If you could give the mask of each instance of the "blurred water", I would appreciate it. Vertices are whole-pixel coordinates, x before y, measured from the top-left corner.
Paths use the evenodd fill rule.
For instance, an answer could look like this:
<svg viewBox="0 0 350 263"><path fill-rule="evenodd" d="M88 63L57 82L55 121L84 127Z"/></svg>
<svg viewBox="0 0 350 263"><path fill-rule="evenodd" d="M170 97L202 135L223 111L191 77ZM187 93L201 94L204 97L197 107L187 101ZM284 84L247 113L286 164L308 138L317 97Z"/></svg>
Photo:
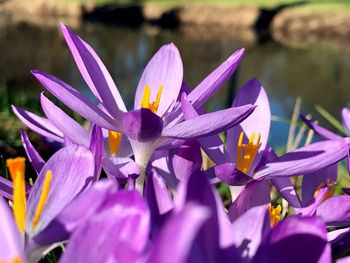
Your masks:
<svg viewBox="0 0 350 263"><path fill-rule="evenodd" d="M319 117L314 111L315 104L319 104L338 117L340 109L348 103L350 96L350 50L343 50L324 47L300 48L289 48L273 42L258 44L252 39L242 37L241 32L220 32L220 34L211 34L215 28L201 31L164 31L146 28L134 30L122 28L88 25L83 25L76 29L79 34L92 45L108 68L129 108L132 108L134 92L143 69L151 55L164 43L174 42L180 50L184 65L185 81L192 87L199 83L206 75L223 61L233 52L242 47L246 48L245 56L234 77L207 106L207 110L218 110L231 104L231 94L252 77L256 77L262 82L268 93L273 114L287 118L291 116L294 103L297 96L301 96L303 100L302 111ZM57 27L41 27L24 24L9 24L1 26L0 34L0 103L1 111L7 110L10 102L36 112L40 109L38 99L42 89L30 74L31 69L41 69L53 74L89 95L88 90L80 75ZM273 122L270 139L274 147L286 144L289 125L282 122Z"/></svg>

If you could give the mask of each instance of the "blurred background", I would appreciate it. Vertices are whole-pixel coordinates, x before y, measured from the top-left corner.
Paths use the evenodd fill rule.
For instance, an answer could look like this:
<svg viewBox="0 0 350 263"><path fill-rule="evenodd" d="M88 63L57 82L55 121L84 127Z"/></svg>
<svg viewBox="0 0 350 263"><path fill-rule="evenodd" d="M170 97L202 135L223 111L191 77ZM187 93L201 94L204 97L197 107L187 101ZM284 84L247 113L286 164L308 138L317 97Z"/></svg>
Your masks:
<svg viewBox="0 0 350 263"><path fill-rule="evenodd" d="M253 77L258 78L263 84L270 98L271 109L274 116L269 142L275 147L286 147L290 120L297 97L302 97L301 112L305 114L309 113L323 125L333 128L321 114L325 110L339 119L341 107L347 106L350 99L350 1L244 0L167 1L157 0L144 1L92 0L0 0L0 153L5 156L21 154L22 150L19 138L19 129L23 127L12 112L9 105L13 104L42 115L38 98L43 89L30 74L30 69L41 69L58 77L90 96L87 86L80 75L58 28L58 21L62 21L72 28L94 48L108 68L128 106L132 108L133 98L138 81L144 67L154 52L164 43L174 42L180 50L184 65L184 79L193 88L233 52L242 47L246 48L245 56L234 76L219 93L207 105L208 111L221 109L230 105L235 94L243 84ZM47 150L32 131L30 135L40 149ZM75 118L79 117L70 112Z"/></svg>

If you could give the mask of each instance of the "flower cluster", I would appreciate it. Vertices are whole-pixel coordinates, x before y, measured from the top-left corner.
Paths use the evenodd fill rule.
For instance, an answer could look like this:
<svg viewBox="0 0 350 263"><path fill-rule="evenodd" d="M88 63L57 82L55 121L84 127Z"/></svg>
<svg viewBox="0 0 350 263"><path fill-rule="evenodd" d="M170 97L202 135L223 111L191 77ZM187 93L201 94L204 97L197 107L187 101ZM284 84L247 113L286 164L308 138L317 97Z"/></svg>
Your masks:
<svg viewBox="0 0 350 263"><path fill-rule="evenodd" d="M183 80L183 67L179 51L173 43L162 46L149 61L137 86L133 109L128 111L112 78L92 47L62 23L60 28L82 76L98 102L94 103L62 80L39 70L31 72L48 92L89 122L88 130L74 120L42 93L40 100L46 118L12 105L13 111L26 126L48 140L60 144L60 149L46 162L31 143L26 133L21 130L21 138L28 158L18 157L6 161L11 180L0 177L0 242L0 262L36 262L60 244L64 249L58 262L174 262L336 262L349 262L350 232L350 189L343 189L343 195L334 195L338 162L345 158L349 159L350 140L339 136L300 116L308 126L325 139L278 156L268 144L271 116L268 97L261 83L255 79L248 81L240 90L228 109L207 113L203 106L234 73L245 51L239 49L191 90ZM35 170L36 177L27 182L25 174L26 158ZM344 109L342 113L344 127L350 133L350 110ZM223 200L218 191L219 186L229 189L230 197ZM300 187L295 184L295 176L302 176L303 180ZM211 162L205 166L203 156ZM227 136L224 144L222 134Z"/></svg>

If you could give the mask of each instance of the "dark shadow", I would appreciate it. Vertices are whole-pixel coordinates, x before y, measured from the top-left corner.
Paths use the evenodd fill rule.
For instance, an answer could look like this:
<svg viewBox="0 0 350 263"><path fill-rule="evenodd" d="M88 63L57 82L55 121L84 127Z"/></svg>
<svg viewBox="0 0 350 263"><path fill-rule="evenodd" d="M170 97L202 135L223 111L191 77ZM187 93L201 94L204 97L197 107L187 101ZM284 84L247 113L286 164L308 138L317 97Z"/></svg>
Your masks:
<svg viewBox="0 0 350 263"><path fill-rule="evenodd" d="M270 29L271 22L278 13L287 8L303 5L307 3L307 1L301 1L297 2L288 4L283 4L279 5L272 9L262 8L259 9L259 14L254 24L254 30L256 31L257 35L258 43L264 43L269 41L272 40Z"/></svg>
<svg viewBox="0 0 350 263"><path fill-rule="evenodd" d="M179 14L181 10L180 8L174 8L163 13L160 18L148 21L151 25L160 26L158 27L169 29L177 29L181 24L180 17L179 19Z"/></svg>
<svg viewBox="0 0 350 263"><path fill-rule="evenodd" d="M105 24L122 26L136 28L141 26L145 21L144 15L143 13L143 9L141 5L136 4L128 6L106 5L97 7L92 10L88 10L83 7L82 13L82 17L84 21L93 22L97 22Z"/></svg>

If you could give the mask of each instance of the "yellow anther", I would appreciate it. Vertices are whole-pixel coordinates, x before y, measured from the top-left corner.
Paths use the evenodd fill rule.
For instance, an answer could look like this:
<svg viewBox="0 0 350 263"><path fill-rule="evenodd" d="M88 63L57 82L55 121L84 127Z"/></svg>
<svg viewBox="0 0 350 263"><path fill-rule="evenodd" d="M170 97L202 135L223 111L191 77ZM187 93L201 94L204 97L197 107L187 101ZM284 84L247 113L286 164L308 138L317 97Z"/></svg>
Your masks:
<svg viewBox="0 0 350 263"><path fill-rule="evenodd" d="M269 213L270 221L270 226L272 227L278 223L281 219L281 209L282 211L281 205L279 205L275 208L273 207L269 204L267 207Z"/></svg>
<svg viewBox="0 0 350 263"><path fill-rule="evenodd" d="M327 179L327 189L325 195L322 200L322 202L323 202L329 198L333 196L335 188L335 182L332 182L328 177ZM314 193L314 197L316 197L318 195L321 188L325 187L325 185L323 182L319 184Z"/></svg>
<svg viewBox="0 0 350 263"><path fill-rule="evenodd" d="M52 179L53 175L51 171L49 170L48 170L45 175L44 181L42 186L42 190L36 210L32 223L32 228L35 228L38 223L43 210L46 203L49 192Z"/></svg>
<svg viewBox="0 0 350 263"><path fill-rule="evenodd" d="M140 107L145 108L146 108L150 110L154 113L156 113L158 109L162 92L162 85L160 85L160 86L157 93L156 99L154 102L150 102L150 98L151 92L150 86L146 85L145 89L144 90L143 96Z"/></svg>
<svg viewBox="0 0 350 263"><path fill-rule="evenodd" d="M18 157L13 159L7 159L6 162L13 184L13 211L17 227L19 231L23 233L25 229L26 202L25 178L25 158L21 157Z"/></svg>
<svg viewBox="0 0 350 263"><path fill-rule="evenodd" d="M108 134L109 135L108 138L110 153L112 156L116 156L118 154L120 147L120 146L122 139L122 134L118 132L113 131L109 131Z"/></svg>
<svg viewBox="0 0 350 263"><path fill-rule="evenodd" d="M247 144L243 144L243 142L244 132L241 132L238 140L237 149L237 157L236 168L245 173L247 173L258 151L261 137L261 135L259 132L257 138L256 143L254 143L255 135L255 133L252 133Z"/></svg>

